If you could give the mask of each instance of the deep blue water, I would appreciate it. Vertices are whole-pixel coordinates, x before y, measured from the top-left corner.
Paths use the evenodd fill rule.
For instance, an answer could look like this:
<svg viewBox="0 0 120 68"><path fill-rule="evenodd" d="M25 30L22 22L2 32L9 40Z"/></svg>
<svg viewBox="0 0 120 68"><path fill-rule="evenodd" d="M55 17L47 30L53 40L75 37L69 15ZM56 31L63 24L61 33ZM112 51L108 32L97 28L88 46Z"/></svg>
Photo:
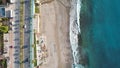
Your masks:
<svg viewBox="0 0 120 68"><path fill-rule="evenodd" d="M82 45L88 56L88 68L120 68L120 0L82 0L85 1L81 3L83 3L81 13L81 22L80 20L81 26L81 31L82 41Z"/></svg>

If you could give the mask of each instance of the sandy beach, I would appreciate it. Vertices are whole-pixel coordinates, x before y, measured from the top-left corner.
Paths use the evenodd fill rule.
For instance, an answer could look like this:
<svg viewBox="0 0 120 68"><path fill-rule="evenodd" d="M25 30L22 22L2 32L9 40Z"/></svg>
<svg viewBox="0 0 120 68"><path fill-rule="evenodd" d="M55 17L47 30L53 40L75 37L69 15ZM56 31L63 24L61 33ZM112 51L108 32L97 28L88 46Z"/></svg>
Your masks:
<svg viewBox="0 0 120 68"><path fill-rule="evenodd" d="M72 64L73 60L72 58L72 54L69 38L69 17L70 1L68 0L48 0L50 2L46 2L48 1L46 0L41 0L42 4L41 2L40 9L40 35L44 35L46 38L46 45L48 49L48 57L44 65L39 66L39 68L72 68Z"/></svg>

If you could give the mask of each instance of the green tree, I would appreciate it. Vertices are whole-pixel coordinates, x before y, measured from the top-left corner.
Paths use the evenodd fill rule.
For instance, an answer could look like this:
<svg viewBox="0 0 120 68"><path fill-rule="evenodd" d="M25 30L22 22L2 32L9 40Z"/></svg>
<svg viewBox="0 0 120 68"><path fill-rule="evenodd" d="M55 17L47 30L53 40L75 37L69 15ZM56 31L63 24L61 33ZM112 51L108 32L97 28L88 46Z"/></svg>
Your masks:
<svg viewBox="0 0 120 68"><path fill-rule="evenodd" d="M1 22L8 21L9 21L9 18L5 17L0 19Z"/></svg>
<svg viewBox="0 0 120 68"><path fill-rule="evenodd" d="M0 33L7 33L8 31L8 26L0 26Z"/></svg>
<svg viewBox="0 0 120 68"><path fill-rule="evenodd" d="M2 26L2 22L0 22L0 26Z"/></svg>

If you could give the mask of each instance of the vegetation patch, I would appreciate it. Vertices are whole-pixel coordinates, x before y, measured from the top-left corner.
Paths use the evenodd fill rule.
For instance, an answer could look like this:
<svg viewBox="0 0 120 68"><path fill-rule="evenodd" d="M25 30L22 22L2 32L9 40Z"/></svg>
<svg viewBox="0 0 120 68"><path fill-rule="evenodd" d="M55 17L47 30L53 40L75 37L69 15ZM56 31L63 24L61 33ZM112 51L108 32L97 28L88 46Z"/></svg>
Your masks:
<svg viewBox="0 0 120 68"><path fill-rule="evenodd" d="M3 68L7 68L7 60L5 59L1 60L0 61L0 67Z"/></svg>
<svg viewBox="0 0 120 68"><path fill-rule="evenodd" d="M4 41L3 36L3 34L7 33L9 29L10 28L6 25L3 25L3 21L5 21L9 19L7 18L0 18L0 54L3 54L4 50L4 46L3 41L4 43L3 39Z"/></svg>
<svg viewBox="0 0 120 68"><path fill-rule="evenodd" d="M34 32L34 60L35 58L34 62L34 66L37 66L37 60L36 57L37 59L36 50L36 37Z"/></svg>
<svg viewBox="0 0 120 68"><path fill-rule="evenodd" d="M35 59L34 62L34 66L37 66L37 59Z"/></svg>
<svg viewBox="0 0 120 68"><path fill-rule="evenodd" d="M2 54L3 53L3 49L4 45L3 44L3 34L0 34L0 53Z"/></svg>
<svg viewBox="0 0 120 68"><path fill-rule="evenodd" d="M23 17L24 19L23 14L24 8L23 4L23 0L20 0L21 4L20 2L20 61L21 65L20 63L20 68L23 68L24 67L22 62L23 60L24 53L22 52L24 52L22 46L23 48L24 43L23 40L24 36L23 38L23 31L24 33L23 28L24 21Z"/></svg>
<svg viewBox="0 0 120 68"><path fill-rule="evenodd" d="M35 6L35 13L39 13L39 7L37 6Z"/></svg>
<svg viewBox="0 0 120 68"><path fill-rule="evenodd" d="M0 33L7 33L8 31L8 26L0 26Z"/></svg>

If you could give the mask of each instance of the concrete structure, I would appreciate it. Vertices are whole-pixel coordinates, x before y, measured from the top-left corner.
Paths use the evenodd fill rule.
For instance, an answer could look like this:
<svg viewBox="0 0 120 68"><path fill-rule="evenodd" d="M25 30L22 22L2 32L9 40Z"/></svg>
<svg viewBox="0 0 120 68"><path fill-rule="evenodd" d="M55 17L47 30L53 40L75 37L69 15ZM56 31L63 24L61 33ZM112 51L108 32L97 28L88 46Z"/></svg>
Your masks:
<svg viewBox="0 0 120 68"><path fill-rule="evenodd" d="M9 57L9 44L10 46L9 39L9 34L4 34L4 55L5 57Z"/></svg>
<svg viewBox="0 0 120 68"><path fill-rule="evenodd" d="M1 0L0 5L4 5L7 4L7 0Z"/></svg>
<svg viewBox="0 0 120 68"><path fill-rule="evenodd" d="M36 23L33 23L33 29L34 29L36 33L40 33L40 29L39 31L40 26L40 22L39 18L40 20L40 15L39 14L35 14L34 22Z"/></svg>
<svg viewBox="0 0 120 68"><path fill-rule="evenodd" d="M35 13L35 9L34 11L35 7L35 5L34 0L31 0L31 5L30 3L31 7L31 11L30 15L32 16L29 16L33 18L30 20L31 27L30 25L30 29L31 31L30 34L30 68L34 68L34 64L32 62L34 59L34 48L32 48L32 46L34 43L34 38L33 25L34 22L33 17ZM27 9L27 11L28 11L28 10Z"/></svg>
<svg viewBox="0 0 120 68"><path fill-rule="evenodd" d="M4 35L4 54L3 54L6 59L7 57L7 68L9 68L9 62L10 64L9 59L10 61L9 56L9 50L10 42L9 37L9 33L5 34Z"/></svg>

